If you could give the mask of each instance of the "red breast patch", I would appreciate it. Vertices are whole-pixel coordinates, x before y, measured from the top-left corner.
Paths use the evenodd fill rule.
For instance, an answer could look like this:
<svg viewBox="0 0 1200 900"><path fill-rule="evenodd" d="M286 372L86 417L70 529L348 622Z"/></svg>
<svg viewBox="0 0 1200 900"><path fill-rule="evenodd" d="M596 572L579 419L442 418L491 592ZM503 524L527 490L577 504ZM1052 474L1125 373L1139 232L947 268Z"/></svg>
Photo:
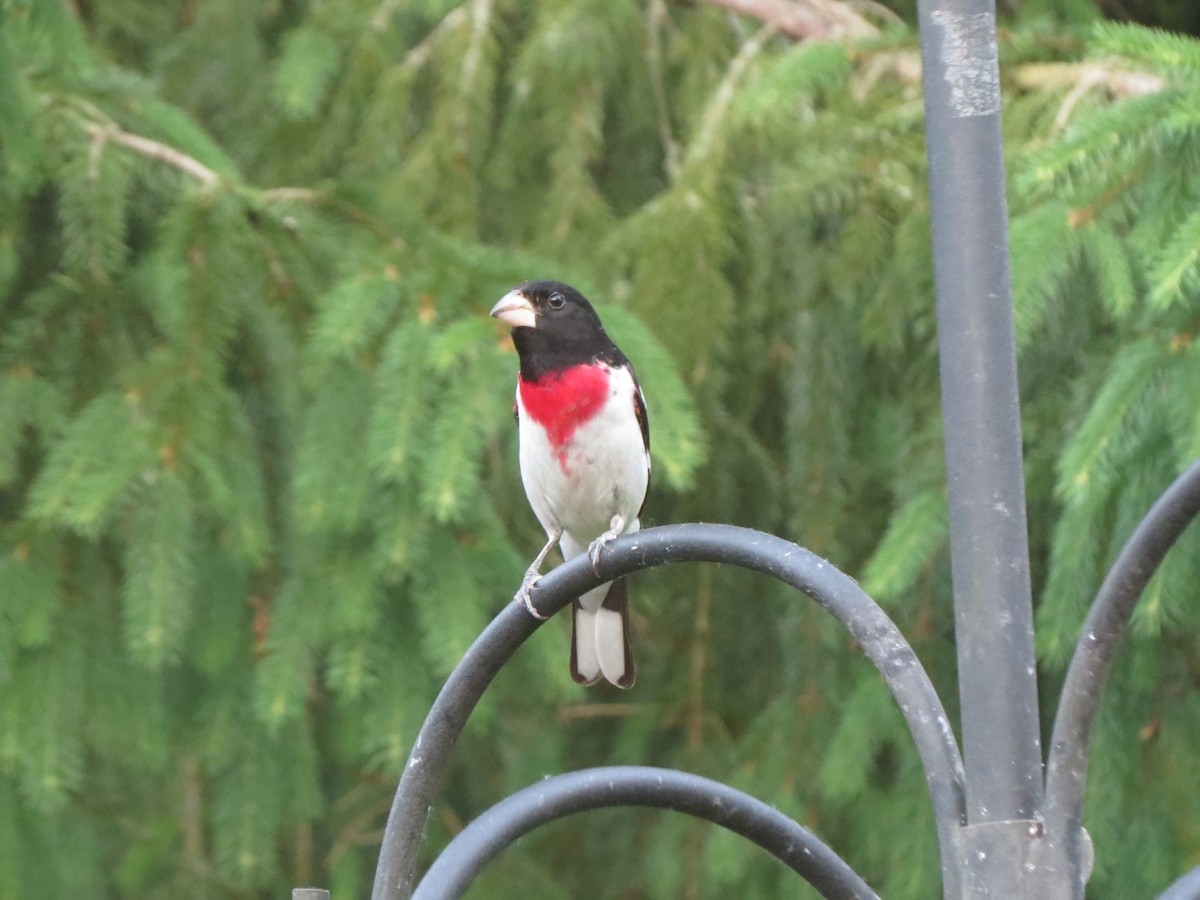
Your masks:
<svg viewBox="0 0 1200 900"><path fill-rule="evenodd" d="M551 446L559 449L570 440L575 431L598 413L607 399L610 373L605 365L576 365L564 371L547 375L537 381L519 380L519 392L526 414L545 429Z"/></svg>

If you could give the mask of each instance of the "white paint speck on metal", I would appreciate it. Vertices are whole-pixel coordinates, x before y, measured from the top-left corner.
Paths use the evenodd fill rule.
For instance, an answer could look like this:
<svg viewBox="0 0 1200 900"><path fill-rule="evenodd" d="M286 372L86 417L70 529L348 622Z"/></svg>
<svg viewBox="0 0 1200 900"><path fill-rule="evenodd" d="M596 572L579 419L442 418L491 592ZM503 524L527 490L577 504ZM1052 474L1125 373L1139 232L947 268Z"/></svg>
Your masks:
<svg viewBox="0 0 1200 900"><path fill-rule="evenodd" d="M934 10L931 19L942 31L941 53L945 69L945 78L951 88L950 107L955 118L986 116L998 113L1000 106L999 76L994 13L965 14L943 10Z"/></svg>

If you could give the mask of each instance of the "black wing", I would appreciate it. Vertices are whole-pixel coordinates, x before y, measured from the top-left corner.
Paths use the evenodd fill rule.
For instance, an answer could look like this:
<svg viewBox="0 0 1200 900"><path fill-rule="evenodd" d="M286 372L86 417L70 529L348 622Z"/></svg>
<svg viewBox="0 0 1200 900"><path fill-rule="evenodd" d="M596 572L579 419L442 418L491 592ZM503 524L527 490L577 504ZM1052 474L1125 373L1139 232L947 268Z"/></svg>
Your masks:
<svg viewBox="0 0 1200 900"><path fill-rule="evenodd" d="M634 410L642 435L646 455L647 473L647 483L646 494L638 514L640 519L645 507L645 503L649 493L651 468L650 447L650 435L648 415L643 393L631 366L630 371L633 378L635 388L634 395Z"/></svg>
<svg viewBox="0 0 1200 900"><path fill-rule="evenodd" d="M650 436L648 416L644 396L639 383L634 375L634 381L635 389L634 398L635 414L639 424L648 461L649 467Z"/></svg>

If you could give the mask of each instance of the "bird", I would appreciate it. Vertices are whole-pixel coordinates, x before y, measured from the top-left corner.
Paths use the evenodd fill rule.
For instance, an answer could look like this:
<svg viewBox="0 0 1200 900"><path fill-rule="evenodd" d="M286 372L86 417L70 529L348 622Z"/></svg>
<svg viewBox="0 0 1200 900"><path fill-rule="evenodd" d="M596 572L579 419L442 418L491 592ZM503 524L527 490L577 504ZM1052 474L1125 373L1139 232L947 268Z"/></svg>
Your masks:
<svg viewBox="0 0 1200 900"><path fill-rule="evenodd" d="M649 426L645 399L630 361L609 337L591 303L575 288L558 281L534 280L517 285L493 306L490 315L508 324L520 362L514 410L518 424L520 469L525 495L548 540L526 572L515 598L534 616L543 618L530 601L530 593L540 576L541 564L558 544L566 561L586 552L595 569L605 546L616 537L637 532L649 485L651 468ZM637 673L631 647L626 579L622 577L595 588L572 602L571 676L578 683L591 686L602 678L621 688L632 687Z"/></svg>

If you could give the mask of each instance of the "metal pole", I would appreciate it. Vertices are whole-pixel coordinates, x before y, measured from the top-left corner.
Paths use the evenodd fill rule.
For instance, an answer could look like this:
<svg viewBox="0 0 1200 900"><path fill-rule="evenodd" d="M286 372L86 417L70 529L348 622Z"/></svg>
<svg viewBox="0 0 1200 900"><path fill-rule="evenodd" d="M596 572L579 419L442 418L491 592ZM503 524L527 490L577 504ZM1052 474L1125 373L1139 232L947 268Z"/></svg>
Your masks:
<svg viewBox="0 0 1200 900"><path fill-rule="evenodd" d="M971 826L1033 819L1042 802L1042 780L1017 376L1011 297L994 2L990 0L922 0L919 6L945 440L968 821ZM1020 896L997 884L995 896Z"/></svg>

